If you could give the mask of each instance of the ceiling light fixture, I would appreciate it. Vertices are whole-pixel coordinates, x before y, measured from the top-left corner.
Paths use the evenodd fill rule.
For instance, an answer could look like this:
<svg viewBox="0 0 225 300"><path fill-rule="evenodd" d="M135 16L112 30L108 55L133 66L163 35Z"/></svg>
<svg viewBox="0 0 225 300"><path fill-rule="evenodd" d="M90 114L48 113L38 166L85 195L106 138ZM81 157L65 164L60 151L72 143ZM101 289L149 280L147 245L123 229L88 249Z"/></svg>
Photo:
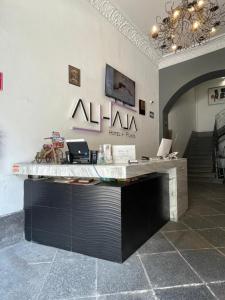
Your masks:
<svg viewBox="0 0 225 300"><path fill-rule="evenodd" d="M217 0L183 0L177 5L173 4L169 9L167 7L170 2L166 2L166 17L162 18L157 16L156 21L157 25L154 25L151 32L151 36L157 48L158 48L164 53L175 52L202 44L209 40L211 38L212 34L216 32L218 27L225 25L225 3L220 7Z"/></svg>

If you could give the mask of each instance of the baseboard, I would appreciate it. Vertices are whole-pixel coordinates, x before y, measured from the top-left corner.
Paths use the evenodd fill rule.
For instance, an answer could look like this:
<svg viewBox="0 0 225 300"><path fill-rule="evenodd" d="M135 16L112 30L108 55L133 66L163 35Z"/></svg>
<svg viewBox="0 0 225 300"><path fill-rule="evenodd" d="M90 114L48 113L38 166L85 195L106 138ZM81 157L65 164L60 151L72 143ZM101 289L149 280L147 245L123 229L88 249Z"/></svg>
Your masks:
<svg viewBox="0 0 225 300"><path fill-rule="evenodd" d="M18 212L1 217L0 218L0 249L14 244L24 239L24 211L20 211Z"/></svg>

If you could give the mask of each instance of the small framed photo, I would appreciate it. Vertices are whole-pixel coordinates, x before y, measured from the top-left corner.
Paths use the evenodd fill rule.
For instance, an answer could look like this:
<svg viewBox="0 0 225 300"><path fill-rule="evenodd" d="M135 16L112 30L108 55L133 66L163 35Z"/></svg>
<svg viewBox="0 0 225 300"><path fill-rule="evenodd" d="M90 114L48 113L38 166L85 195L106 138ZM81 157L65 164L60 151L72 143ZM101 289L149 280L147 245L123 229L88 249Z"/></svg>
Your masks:
<svg viewBox="0 0 225 300"><path fill-rule="evenodd" d="M209 88L208 93L208 101L209 105L224 104L225 102L225 86L219 86L221 87Z"/></svg>
<svg viewBox="0 0 225 300"><path fill-rule="evenodd" d="M145 106L145 101L143 100L139 100L139 114L141 115L145 115L145 109L146 111Z"/></svg>
<svg viewBox="0 0 225 300"><path fill-rule="evenodd" d="M69 66L69 83L80 87L81 83L81 80L80 69L77 68L70 65Z"/></svg>

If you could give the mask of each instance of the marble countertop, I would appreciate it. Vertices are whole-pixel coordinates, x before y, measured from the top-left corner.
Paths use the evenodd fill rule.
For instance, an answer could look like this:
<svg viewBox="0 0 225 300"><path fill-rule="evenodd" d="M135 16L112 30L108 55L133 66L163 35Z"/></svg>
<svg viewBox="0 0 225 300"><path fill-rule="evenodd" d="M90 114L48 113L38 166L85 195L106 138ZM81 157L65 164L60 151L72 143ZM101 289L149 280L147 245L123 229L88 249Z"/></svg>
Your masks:
<svg viewBox="0 0 225 300"><path fill-rule="evenodd" d="M116 164L100 165L82 164L64 165L48 164L26 163L15 163L12 168L13 174L18 175L31 175L36 176L69 177L84 177L120 179L126 179L162 170L165 170L178 167L186 164L186 159L164 160L156 159L152 159L149 161L139 161L138 164Z"/></svg>

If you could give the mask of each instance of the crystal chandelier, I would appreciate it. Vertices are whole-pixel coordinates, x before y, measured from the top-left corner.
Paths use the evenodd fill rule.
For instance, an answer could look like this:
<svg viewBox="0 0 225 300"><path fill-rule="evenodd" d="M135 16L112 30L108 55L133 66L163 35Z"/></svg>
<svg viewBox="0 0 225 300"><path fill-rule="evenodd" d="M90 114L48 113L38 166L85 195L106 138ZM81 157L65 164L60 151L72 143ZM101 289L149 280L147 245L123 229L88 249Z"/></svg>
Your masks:
<svg viewBox="0 0 225 300"><path fill-rule="evenodd" d="M181 0L180 4L176 5L174 3L166 2L166 11L167 15L165 18L157 17L156 20L157 24L152 27L151 36L154 41L155 46L163 52L163 54L168 53L172 51L175 52L202 44L209 40L219 27L225 25L225 3L220 7L217 0L201 0L195 1ZM170 3L170 9L167 8Z"/></svg>

